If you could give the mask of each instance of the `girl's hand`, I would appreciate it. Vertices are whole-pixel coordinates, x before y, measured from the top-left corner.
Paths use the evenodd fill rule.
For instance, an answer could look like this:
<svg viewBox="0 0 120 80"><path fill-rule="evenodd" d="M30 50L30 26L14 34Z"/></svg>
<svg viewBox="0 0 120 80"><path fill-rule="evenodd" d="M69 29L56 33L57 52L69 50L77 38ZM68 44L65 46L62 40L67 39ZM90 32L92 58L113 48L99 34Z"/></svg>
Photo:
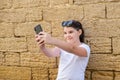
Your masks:
<svg viewBox="0 0 120 80"><path fill-rule="evenodd" d="M47 44L52 44L52 39L53 39L50 34L49 34L45 32L40 32L39 35L39 39L40 39L39 43L42 44L40 43Z"/></svg>
<svg viewBox="0 0 120 80"><path fill-rule="evenodd" d="M44 46L46 45L42 42L41 41L42 37L41 39L40 35L35 35L35 39L40 48L46 47Z"/></svg>

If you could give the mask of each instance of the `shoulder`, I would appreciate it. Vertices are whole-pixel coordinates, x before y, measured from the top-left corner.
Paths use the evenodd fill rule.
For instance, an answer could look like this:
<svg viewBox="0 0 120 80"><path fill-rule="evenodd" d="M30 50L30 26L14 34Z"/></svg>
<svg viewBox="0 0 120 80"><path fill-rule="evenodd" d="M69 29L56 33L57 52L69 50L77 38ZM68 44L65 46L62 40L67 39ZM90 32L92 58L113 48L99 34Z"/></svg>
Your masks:
<svg viewBox="0 0 120 80"><path fill-rule="evenodd" d="M89 47L90 48L88 44L84 43L83 43L78 47Z"/></svg>
<svg viewBox="0 0 120 80"><path fill-rule="evenodd" d="M82 43L79 47L85 48L84 49L88 52L86 53L90 53L90 46L84 43Z"/></svg>

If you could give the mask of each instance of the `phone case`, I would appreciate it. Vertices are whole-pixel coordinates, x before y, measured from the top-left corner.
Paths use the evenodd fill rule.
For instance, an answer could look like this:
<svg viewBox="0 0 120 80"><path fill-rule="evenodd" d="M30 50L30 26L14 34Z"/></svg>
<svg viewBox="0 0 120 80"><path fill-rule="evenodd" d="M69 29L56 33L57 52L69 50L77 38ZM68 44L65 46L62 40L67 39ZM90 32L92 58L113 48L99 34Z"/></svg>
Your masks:
<svg viewBox="0 0 120 80"><path fill-rule="evenodd" d="M39 23L38 25L34 27L34 29L37 35L38 33L39 35L39 32L43 31L41 25Z"/></svg>

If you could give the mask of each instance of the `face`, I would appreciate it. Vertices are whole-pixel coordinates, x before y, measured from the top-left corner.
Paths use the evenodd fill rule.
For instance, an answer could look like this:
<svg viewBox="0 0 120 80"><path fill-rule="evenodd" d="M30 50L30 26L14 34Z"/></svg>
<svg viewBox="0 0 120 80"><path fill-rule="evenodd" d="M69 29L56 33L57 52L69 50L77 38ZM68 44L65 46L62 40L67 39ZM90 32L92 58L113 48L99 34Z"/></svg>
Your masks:
<svg viewBox="0 0 120 80"><path fill-rule="evenodd" d="M78 43L80 43L79 37L81 34L81 30L77 31L77 30L71 27L64 27L64 37L66 41L70 43L75 43L73 44Z"/></svg>

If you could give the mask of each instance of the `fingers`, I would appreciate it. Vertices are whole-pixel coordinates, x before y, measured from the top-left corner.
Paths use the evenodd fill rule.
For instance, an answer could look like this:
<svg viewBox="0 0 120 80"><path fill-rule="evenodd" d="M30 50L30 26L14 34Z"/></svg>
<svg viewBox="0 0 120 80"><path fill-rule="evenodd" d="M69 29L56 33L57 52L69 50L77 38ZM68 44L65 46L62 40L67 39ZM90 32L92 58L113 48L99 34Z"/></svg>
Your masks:
<svg viewBox="0 0 120 80"><path fill-rule="evenodd" d="M43 44L44 43L44 39L42 39L38 41L38 45Z"/></svg>
<svg viewBox="0 0 120 80"><path fill-rule="evenodd" d="M35 35L35 39L37 42L41 40L44 36L45 35L41 35L37 34L39 35Z"/></svg>
<svg viewBox="0 0 120 80"><path fill-rule="evenodd" d="M45 47L45 45L46 44L42 43L40 44L39 45L40 49L41 48Z"/></svg>
<svg viewBox="0 0 120 80"><path fill-rule="evenodd" d="M40 39L38 35L36 35L35 38L36 42L39 42L40 40Z"/></svg>
<svg viewBox="0 0 120 80"><path fill-rule="evenodd" d="M41 32L37 35L35 35L36 41L39 46L43 44L46 44L49 40L48 36L49 38L49 35L48 34L44 32Z"/></svg>
<svg viewBox="0 0 120 80"><path fill-rule="evenodd" d="M42 32L39 33L39 35L45 35L46 33L42 31Z"/></svg>
<svg viewBox="0 0 120 80"><path fill-rule="evenodd" d="M40 46L44 45L44 40L43 35L35 35L35 39L38 45Z"/></svg>

